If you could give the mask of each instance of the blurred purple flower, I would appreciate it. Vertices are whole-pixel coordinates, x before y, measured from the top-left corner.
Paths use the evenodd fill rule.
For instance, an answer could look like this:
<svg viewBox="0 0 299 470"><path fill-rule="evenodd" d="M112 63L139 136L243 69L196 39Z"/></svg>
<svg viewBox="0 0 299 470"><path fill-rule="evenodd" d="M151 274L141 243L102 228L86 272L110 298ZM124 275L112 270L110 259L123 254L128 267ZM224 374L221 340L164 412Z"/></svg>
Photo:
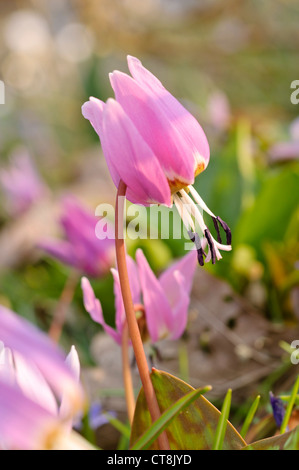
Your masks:
<svg viewBox="0 0 299 470"><path fill-rule="evenodd" d="M47 336L27 321L5 307L0 306L0 417L0 447L11 449L42 449L51 448L58 440L65 440L71 431L73 415L82 410L85 401L82 387L79 381L80 368L78 356L73 346L66 360L63 353Z"/></svg>
<svg viewBox="0 0 299 470"><path fill-rule="evenodd" d="M107 229L110 234L105 239L101 240L96 237L95 230L98 219L84 208L75 199L69 198L64 200L63 205L63 213L60 220L60 224L64 232L66 240L48 239L40 242L39 247L55 258L66 264L74 267L83 273L96 277L104 275L110 268L114 260L114 244L113 227L109 225Z"/></svg>
<svg viewBox="0 0 299 470"><path fill-rule="evenodd" d="M272 407L273 413L273 414L277 427L280 428L282 424L285 413L285 410L284 405L281 399L277 397L276 398L272 392L269 393L270 397L270 402Z"/></svg>
<svg viewBox="0 0 299 470"><path fill-rule="evenodd" d="M278 142L272 145L269 150L269 158L272 163L298 159L299 157L299 118L296 118L291 124L289 129L290 139L284 142Z"/></svg>
<svg viewBox="0 0 299 470"><path fill-rule="evenodd" d="M109 423L109 420L103 410L102 404L99 402L95 402L91 404L91 405L88 412L88 419L89 425L91 429L95 430L105 424ZM82 430L83 425L82 422L82 415L77 418L77 419L74 424L74 428L78 430L78 431ZM112 411L109 411L109 415L113 417L116 417L116 413Z"/></svg>
<svg viewBox="0 0 299 470"><path fill-rule="evenodd" d="M24 150L16 150L11 157L11 164L9 167L0 169L0 183L5 199L5 205L8 212L13 215L17 215L27 210L36 202L47 193L48 190L39 175L28 152Z"/></svg>
<svg viewBox="0 0 299 470"><path fill-rule="evenodd" d="M128 271L134 306L137 312L145 313L139 319L139 326L144 330L144 319L146 325L145 329L148 333L152 344L163 338L177 339L182 335L186 327L190 297L197 256L194 249L163 272L157 280L141 249L136 252L137 264L127 255ZM116 310L115 329L105 323L100 302L95 296L92 288L87 278L83 277L81 283L83 293L85 309L89 312L93 320L102 325L105 331L119 344L121 343L122 333L125 320L125 313L122 299L118 271L112 268L114 280L115 306Z"/></svg>

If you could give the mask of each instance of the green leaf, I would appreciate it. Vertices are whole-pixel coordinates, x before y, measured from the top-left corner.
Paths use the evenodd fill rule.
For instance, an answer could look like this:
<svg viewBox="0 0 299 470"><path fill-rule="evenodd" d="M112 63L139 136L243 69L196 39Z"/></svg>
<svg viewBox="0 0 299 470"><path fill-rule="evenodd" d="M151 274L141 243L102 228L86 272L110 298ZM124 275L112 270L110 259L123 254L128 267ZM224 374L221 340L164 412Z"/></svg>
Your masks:
<svg viewBox="0 0 299 470"><path fill-rule="evenodd" d="M299 174L295 169L287 169L265 179L263 186L252 207L243 213L234 232L234 244L246 244L253 247L261 254L262 250L261 242L272 241L281 241L285 233L287 225L291 219L293 212L298 208L298 196Z"/></svg>
<svg viewBox="0 0 299 470"><path fill-rule="evenodd" d="M297 426L290 434L284 446L284 450L299 450L299 426Z"/></svg>
<svg viewBox="0 0 299 470"><path fill-rule="evenodd" d="M183 411L183 409L189 405L201 395L212 389L210 386L206 386L206 387L192 391L180 399L176 402L160 416L135 444L132 448L132 450L140 450L147 449L156 439L175 417L179 413Z"/></svg>
<svg viewBox="0 0 299 470"><path fill-rule="evenodd" d="M253 442L249 445L245 446L242 450L270 450L274 448L282 450L291 445L295 439L298 445L297 439L298 437L298 427L293 430L289 432L268 438Z"/></svg>
<svg viewBox="0 0 299 470"><path fill-rule="evenodd" d="M229 389L224 400L221 412L218 423L214 440L213 449L214 450L222 450L227 425L228 421L231 404L231 399L232 391L233 390Z"/></svg>
<svg viewBox="0 0 299 470"><path fill-rule="evenodd" d="M130 438L130 427L125 424L124 424L119 420L113 416L108 413L105 413L104 415L108 420L112 426L116 429L124 436L128 438Z"/></svg>
<svg viewBox="0 0 299 470"><path fill-rule="evenodd" d="M187 406L171 420L166 430L171 450L204 450L212 449L217 426L221 413L204 397L201 394L195 401ZM151 377L160 409L162 414L180 400L195 389L186 383L170 374L153 369ZM146 402L143 389L141 389L137 399L131 435L130 446L132 448L151 425L151 419ZM243 448L246 444L244 440L232 425L228 421L223 446L224 449L236 450ZM150 445L150 450L158 450L157 440Z"/></svg>
<svg viewBox="0 0 299 470"><path fill-rule="evenodd" d="M280 430L281 435L282 434L286 431L291 414L295 402L299 387L299 375L292 390L291 396L287 406L285 414L283 420Z"/></svg>
<svg viewBox="0 0 299 470"><path fill-rule="evenodd" d="M259 405L260 399L260 395L258 395L255 399L248 412L241 430L241 435L245 440L245 437L251 424L255 414Z"/></svg>

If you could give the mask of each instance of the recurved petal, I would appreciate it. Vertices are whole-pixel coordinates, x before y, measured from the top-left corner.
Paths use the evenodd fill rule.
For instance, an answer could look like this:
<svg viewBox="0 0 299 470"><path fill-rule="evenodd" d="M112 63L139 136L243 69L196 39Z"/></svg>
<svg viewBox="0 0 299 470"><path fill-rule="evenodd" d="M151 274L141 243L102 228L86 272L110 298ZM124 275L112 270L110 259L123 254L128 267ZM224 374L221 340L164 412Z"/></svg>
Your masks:
<svg viewBox="0 0 299 470"><path fill-rule="evenodd" d="M124 323L126 319L121 289L118 271L112 267L111 271L114 281L114 289L115 303L116 315L115 319L116 327L117 331L122 332ZM129 281L132 295L132 299L134 304L140 304L141 289L138 271L137 265L131 257L127 255L127 265Z"/></svg>
<svg viewBox="0 0 299 470"><path fill-rule="evenodd" d="M189 295L191 291L195 271L197 264L197 254L196 250L191 250L190 252L177 261L175 262L162 273L159 278L160 284L168 297L174 289L174 285L177 282L174 276L175 272L179 271L183 279L183 283L185 292Z"/></svg>
<svg viewBox="0 0 299 470"><path fill-rule="evenodd" d="M84 305L86 310L94 321L102 326L106 332L108 334L116 341L119 343L121 340L119 333L108 325L106 323L103 316L103 313L100 301L96 298L93 290L91 285L89 281L86 277L82 277L81 282L81 289L82 287Z"/></svg>
<svg viewBox="0 0 299 470"><path fill-rule="evenodd" d="M138 266L143 297L147 326L152 342L154 342L168 335L169 331L172 331L173 323L173 319L171 307L159 282L150 267L141 249L136 251L136 257Z"/></svg>
<svg viewBox="0 0 299 470"><path fill-rule="evenodd" d="M175 340L179 338L183 333L186 327L188 318L188 309L190 301L190 297L186 290L185 282L185 278L181 274L179 270L173 272L173 278L171 284L165 288L165 293L171 306L172 310L172 318L173 322L171 331L170 332L170 338Z"/></svg>
<svg viewBox="0 0 299 470"><path fill-rule="evenodd" d="M102 146L109 168L112 167L118 172L119 180L114 181L117 187L121 178L128 187L127 197L129 198L131 192L141 204L161 203L171 207L171 198L170 189L168 183L161 166L155 154L142 137L131 120L124 111L120 104L113 99L109 99L104 109Z"/></svg>
<svg viewBox="0 0 299 470"><path fill-rule="evenodd" d="M99 136L102 144L103 128L103 119L104 111L106 104L94 97L90 97L90 100L83 104L82 109L82 113L85 118L89 120L94 129ZM106 149L106 154L104 151L104 155L106 159L107 165L113 181L117 188L120 180L120 178L117 169L114 165L112 161L109 157Z"/></svg>
<svg viewBox="0 0 299 470"><path fill-rule="evenodd" d="M101 136L102 128L103 112L105 104L104 102L94 97L90 97L89 101L85 102L82 106L82 113L84 117L85 118L89 120L98 135Z"/></svg>

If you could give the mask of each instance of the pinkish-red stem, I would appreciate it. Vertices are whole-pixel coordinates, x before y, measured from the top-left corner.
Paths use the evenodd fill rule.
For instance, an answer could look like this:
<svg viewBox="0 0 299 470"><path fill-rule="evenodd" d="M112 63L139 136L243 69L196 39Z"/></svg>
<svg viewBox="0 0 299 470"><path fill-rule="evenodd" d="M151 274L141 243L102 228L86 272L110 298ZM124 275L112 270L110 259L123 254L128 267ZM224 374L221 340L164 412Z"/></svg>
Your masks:
<svg viewBox="0 0 299 470"><path fill-rule="evenodd" d="M129 281L126 259L126 254L124 238L119 236L119 226L123 227L124 207L124 203L127 186L123 181L120 181L117 193L115 212L115 243L117 264L122 295L125 309L129 335L131 339L136 361L148 408L153 422L157 420L161 414L154 388L152 383L140 333L136 317ZM170 448L165 430L158 438L158 442L160 450L169 450Z"/></svg>

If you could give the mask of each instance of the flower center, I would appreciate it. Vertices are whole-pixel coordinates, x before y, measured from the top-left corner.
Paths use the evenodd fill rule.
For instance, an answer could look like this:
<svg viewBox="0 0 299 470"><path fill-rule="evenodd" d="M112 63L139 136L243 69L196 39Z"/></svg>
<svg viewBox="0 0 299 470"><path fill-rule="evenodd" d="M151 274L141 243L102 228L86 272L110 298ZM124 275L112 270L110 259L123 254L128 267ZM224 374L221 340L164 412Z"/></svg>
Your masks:
<svg viewBox="0 0 299 470"><path fill-rule="evenodd" d="M150 339L149 331L148 331L145 313L145 309L143 305L141 304L135 304L134 307L135 312L138 326L143 343Z"/></svg>
<svg viewBox="0 0 299 470"><path fill-rule="evenodd" d="M179 191L183 189L187 189L188 187L188 183L179 179L180 178L175 178L172 180L168 180L168 182L171 192L171 194L175 194ZM195 177L203 171L204 171L205 167L205 163L203 162L199 162L195 170L194 177Z"/></svg>

